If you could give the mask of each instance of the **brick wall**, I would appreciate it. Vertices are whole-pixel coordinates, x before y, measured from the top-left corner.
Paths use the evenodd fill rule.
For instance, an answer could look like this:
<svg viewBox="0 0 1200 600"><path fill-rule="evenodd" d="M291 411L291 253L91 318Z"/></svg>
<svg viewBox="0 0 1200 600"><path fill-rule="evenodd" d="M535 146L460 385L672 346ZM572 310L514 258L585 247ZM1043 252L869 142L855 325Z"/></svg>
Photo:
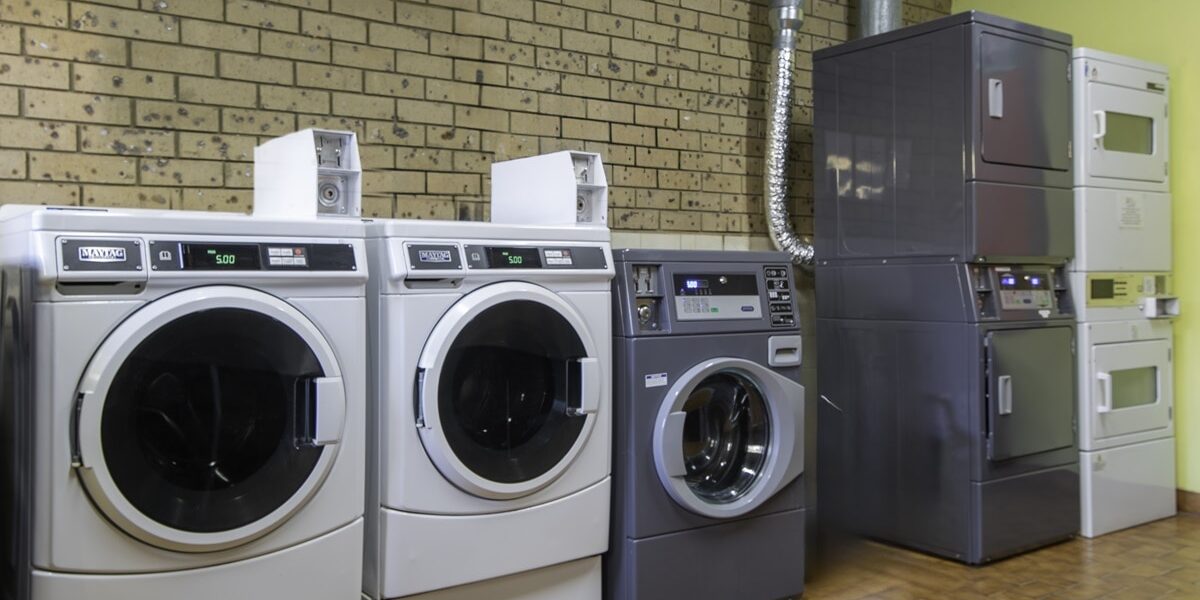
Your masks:
<svg viewBox="0 0 1200 600"><path fill-rule="evenodd" d="M760 182L766 66L770 34L765 22L765 0L281 0L266 2L250 0L0 0L0 202L247 211L251 202L253 146L264 139L309 126L357 131L366 168L364 212L377 216L485 219L490 162L561 149L601 151L609 167L611 227L629 232L662 231L746 236L764 233ZM845 0L809 0L798 62L794 192L799 216L811 214L811 52L848 38L855 11ZM905 22L922 21L948 13L951 0L905 0Z"/></svg>

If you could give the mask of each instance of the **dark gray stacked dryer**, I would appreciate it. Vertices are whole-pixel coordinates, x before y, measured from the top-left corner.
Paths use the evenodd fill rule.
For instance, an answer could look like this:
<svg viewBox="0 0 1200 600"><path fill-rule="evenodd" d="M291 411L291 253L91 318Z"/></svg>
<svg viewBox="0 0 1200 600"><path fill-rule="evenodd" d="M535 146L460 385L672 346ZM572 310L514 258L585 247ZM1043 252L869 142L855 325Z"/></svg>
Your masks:
<svg viewBox="0 0 1200 600"><path fill-rule="evenodd" d="M801 359L800 332L790 264L783 253L624 250L614 252L616 271L614 303L616 315L614 413L613 515L611 548L605 559L605 597L612 599L770 600L799 594L803 591L805 534L804 479L804 388L799 384Z"/></svg>
<svg viewBox="0 0 1200 600"><path fill-rule="evenodd" d="M1073 253L1070 36L973 11L825 50L815 54L816 268L820 393L818 456L821 504L834 522L856 532L971 563L982 563L1067 538L1078 530L1079 496L1075 435L1074 314L1063 266Z"/></svg>

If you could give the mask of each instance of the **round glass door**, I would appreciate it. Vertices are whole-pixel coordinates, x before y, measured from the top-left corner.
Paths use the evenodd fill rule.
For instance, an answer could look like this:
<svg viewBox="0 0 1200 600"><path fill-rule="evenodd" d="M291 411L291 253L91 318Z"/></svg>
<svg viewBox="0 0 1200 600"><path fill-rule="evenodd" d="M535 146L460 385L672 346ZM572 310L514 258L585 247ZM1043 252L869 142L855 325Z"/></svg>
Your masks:
<svg viewBox="0 0 1200 600"><path fill-rule="evenodd" d="M682 439L682 449L686 470L685 481L696 496L708 502L719 504L730 503L744 496L760 477L767 462L767 453L770 446L770 417L764 397L758 386L740 373L729 371L709 375L692 390L681 409L686 415Z"/></svg>
<svg viewBox="0 0 1200 600"><path fill-rule="evenodd" d="M746 514L763 504L803 472L804 388L793 380L756 362L734 357L720 357L707 360L676 376L674 385L665 392L653 432L652 449L657 474L669 496L683 508L710 518L731 518Z"/></svg>
<svg viewBox="0 0 1200 600"><path fill-rule="evenodd" d="M592 425L599 389L598 364L582 321L562 299L538 286L496 283L465 297L434 330L420 362L423 377L417 407L422 416L421 439L438 469L455 485L473 494L496 499L517 497L538 490L557 477L580 449Z"/></svg>
<svg viewBox="0 0 1200 600"><path fill-rule="evenodd" d="M194 532L213 532L239 528L267 516L295 494L312 473L324 448L300 443L296 409L306 382L324 375L315 354L295 332L276 319L245 309L219 308L187 314L153 331L129 354L110 385L101 421L101 441L106 465L120 492L143 514L170 528Z"/></svg>
<svg viewBox="0 0 1200 600"><path fill-rule="evenodd" d="M295 309L275 298L250 289L213 287L180 292L148 304L120 325L98 350L81 382L75 426L79 473L92 500L110 519L128 533L148 543L173 550L206 551L230 547L261 536L285 520L314 493L336 453L334 434L318 443L314 435L320 421L339 438L345 395L331 350L314 326Z"/></svg>

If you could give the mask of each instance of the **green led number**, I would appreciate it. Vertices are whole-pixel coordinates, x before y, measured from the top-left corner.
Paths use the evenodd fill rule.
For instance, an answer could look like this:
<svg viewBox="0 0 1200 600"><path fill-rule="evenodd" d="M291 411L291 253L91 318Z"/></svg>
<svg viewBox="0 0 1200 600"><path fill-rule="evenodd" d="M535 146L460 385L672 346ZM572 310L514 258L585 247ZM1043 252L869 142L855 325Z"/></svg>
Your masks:
<svg viewBox="0 0 1200 600"><path fill-rule="evenodd" d="M519 265L523 263L523 257L519 255L510 255L506 258L508 259L508 264L513 265Z"/></svg>
<svg viewBox="0 0 1200 600"><path fill-rule="evenodd" d="M217 265L234 265L236 261L236 255L232 254L217 254L215 257L215 261Z"/></svg>

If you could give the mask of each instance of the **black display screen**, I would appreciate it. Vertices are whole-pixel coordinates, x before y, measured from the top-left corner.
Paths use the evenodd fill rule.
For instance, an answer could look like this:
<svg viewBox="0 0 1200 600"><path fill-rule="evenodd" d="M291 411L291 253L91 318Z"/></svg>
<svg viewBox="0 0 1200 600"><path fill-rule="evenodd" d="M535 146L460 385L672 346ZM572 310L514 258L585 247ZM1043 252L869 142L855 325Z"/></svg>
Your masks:
<svg viewBox="0 0 1200 600"><path fill-rule="evenodd" d="M487 247L489 268L541 268L542 264L538 248L498 247Z"/></svg>
<svg viewBox="0 0 1200 600"><path fill-rule="evenodd" d="M1006 272L1000 274L1000 287L1005 290L1050 290L1050 279L1046 273L1032 273Z"/></svg>
<svg viewBox="0 0 1200 600"><path fill-rule="evenodd" d="M1115 281L1112 279L1095 279L1091 281L1091 298L1098 300L1105 300L1115 298Z"/></svg>
<svg viewBox="0 0 1200 600"><path fill-rule="evenodd" d="M733 275L713 274L692 275L682 274L677 274L673 277L677 296L711 296L732 295L743 296L758 295L757 279L755 275L749 274L737 274Z"/></svg>
<svg viewBox="0 0 1200 600"><path fill-rule="evenodd" d="M184 268L198 270L260 270L261 262L258 245L252 244L201 244L185 243L183 246L186 263Z"/></svg>

